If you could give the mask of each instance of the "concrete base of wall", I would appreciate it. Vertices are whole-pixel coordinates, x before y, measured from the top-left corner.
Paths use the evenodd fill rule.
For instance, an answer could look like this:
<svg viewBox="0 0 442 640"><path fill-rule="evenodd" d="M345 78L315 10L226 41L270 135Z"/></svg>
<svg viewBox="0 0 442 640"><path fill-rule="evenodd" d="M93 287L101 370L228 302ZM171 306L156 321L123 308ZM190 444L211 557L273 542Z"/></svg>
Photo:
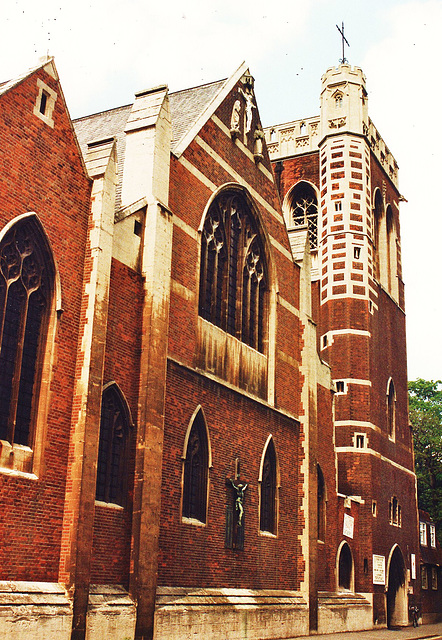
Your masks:
<svg viewBox="0 0 442 640"><path fill-rule="evenodd" d="M359 631L371 629L373 628L372 602L361 594L356 594L347 592L337 593L319 592L318 627L318 633L322 634L351 631Z"/></svg>
<svg viewBox="0 0 442 640"><path fill-rule="evenodd" d="M87 623L86 640L102 640L110 638L113 640L133 640L135 632L136 616L136 606L125 590L120 585L91 585L89 592L89 601L87 619Z"/></svg>
<svg viewBox="0 0 442 640"><path fill-rule="evenodd" d="M56 583L10 581L0 581L0 639L5 640L55 640L69 640L71 635L72 621L72 607L66 591L63 586Z"/></svg>
<svg viewBox="0 0 442 640"><path fill-rule="evenodd" d="M198 637L207 640L219 640L224 637L233 640L274 640L308 634L308 609L305 601L298 592L274 590L215 589L193 589L166 587L158 587L157 594L154 640L193 640Z"/></svg>

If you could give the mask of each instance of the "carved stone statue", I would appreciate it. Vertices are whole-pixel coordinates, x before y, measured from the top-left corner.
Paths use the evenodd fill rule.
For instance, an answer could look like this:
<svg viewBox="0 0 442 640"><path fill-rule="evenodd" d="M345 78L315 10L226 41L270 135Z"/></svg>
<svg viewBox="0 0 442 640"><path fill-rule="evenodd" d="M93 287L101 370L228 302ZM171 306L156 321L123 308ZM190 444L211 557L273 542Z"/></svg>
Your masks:
<svg viewBox="0 0 442 640"><path fill-rule="evenodd" d="M253 103L254 98L253 93L251 88L246 87L245 91L240 88L239 90L241 94L244 98L246 103L246 111L245 132L247 135L250 131L252 126L253 113L253 109L256 109L256 107Z"/></svg>
<svg viewBox="0 0 442 640"><path fill-rule="evenodd" d="M259 123L255 130L254 135L254 155L255 161L259 161L263 159L263 146L264 132L261 126L260 127Z"/></svg>
<svg viewBox="0 0 442 640"><path fill-rule="evenodd" d="M233 137L236 137L240 132L240 120L241 106L241 102L238 98L233 106L231 117L230 128L230 132Z"/></svg>

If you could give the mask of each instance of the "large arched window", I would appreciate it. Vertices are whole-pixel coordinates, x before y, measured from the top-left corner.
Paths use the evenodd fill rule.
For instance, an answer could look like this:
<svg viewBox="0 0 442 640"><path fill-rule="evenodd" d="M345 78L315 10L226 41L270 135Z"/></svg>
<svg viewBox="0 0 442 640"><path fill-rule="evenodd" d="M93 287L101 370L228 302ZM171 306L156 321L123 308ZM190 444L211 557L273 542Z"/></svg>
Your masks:
<svg viewBox="0 0 442 640"><path fill-rule="evenodd" d="M54 289L55 269L51 251L38 219L35 214L23 216L7 231L0 243L0 438L9 442L33 447L38 400L51 305Z"/></svg>
<svg viewBox="0 0 442 640"><path fill-rule="evenodd" d="M349 546L347 542L343 542L338 552L338 589L341 591L353 589L353 557Z"/></svg>
<svg viewBox="0 0 442 640"><path fill-rule="evenodd" d="M129 447L131 420L129 409L124 397L117 384L112 383L105 387L102 397L99 445L96 491L96 500L125 506L127 497L127 486Z"/></svg>
<svg viewBox="0 0 442 640"><path fill-rule="evenodd" d="M387 424L388 434L390 438L394 438L395 434L395 407L396 399L395 388L394 383L392 378L390 378L387 388Z"/></svg>
<svg viewBox="0 0 442 640"><path fill-rule="evenodd" d="M206 319L259 351L263 352L267 320L266 297L268 287L266 261L257 223L244 194L235 190L225 190L217 196L210 206L206 215L202 231L199 307L199 314Z"/></svg>
<svg viewBox="0 0 442 640"><path fill-rule="evenodd" d="M260 483L260 530L268 533L276 534L277 530L277 462L275 446L272 438L270 438L267 444L262 464Z"/></svg>
<svg viewBox="0 0 442 640"><path fill-rule="evenodd" d="M184 461L182 512L183 517L196 520L206 523L207 501L208 471L209 465L209 446L206 426L203 413L200 408L191 422L190 430L187 435L187 440Z"/></svg>
<svg viewBox="0 0 442 640"><path fill-rule="evenodd" d="M313 187L306 182L300 182L293 189L291 197L291 217L294 226L307 226L308 230L310 246L311 250L316 250L318 245L318 206L316 193Z"/></svg>

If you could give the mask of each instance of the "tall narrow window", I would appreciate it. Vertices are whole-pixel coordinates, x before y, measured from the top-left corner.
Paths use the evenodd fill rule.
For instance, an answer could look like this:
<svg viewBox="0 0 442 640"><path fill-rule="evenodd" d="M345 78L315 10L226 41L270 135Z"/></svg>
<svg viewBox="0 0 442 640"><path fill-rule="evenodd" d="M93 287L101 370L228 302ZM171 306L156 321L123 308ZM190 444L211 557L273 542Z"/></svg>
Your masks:
<svg viewBox="0 0 442 640"><path fill-rule="evenodd" d="M211 204L205 218L202 233L199 304L199 315L254 348L262 352L264 348L266 326L267 287L266 264L263 245L258 230L258 226L245 197L240 191L225 190Z"/></svg>
<svg viewBox="0 0 442 640"><path fill-rule="evenodd" d="M305 182L300 182L293 189L291 201L291 213L294 226L307 226L308 230L310 246L311 250L316 250L318 245L318 204L315 190L312 186Z"/></svg>
<svg viewBox="0 0 442 640"><path fill-rule="evenodd" d="M395 403L396 401L394 384L392 378L389 381L387 392L387 422L388 434L390 438L394 438L395 434Z"/></svg>
<svg viewBox="0 0 442 640"><path fill-rule="evenodd" d="M260 489L260 530L274 534L276 534L277 514L277 468L276 453L272 437L267 445L263 462Z"/></svg>
<svg viewBox="0 0 442 640"><path fill-rule="evenodd" d="M375 197L373 215L373 232L374 254L374 275L379 282L383 277L382 273L385 269L384 265L385 259L385 250L383 234L383 217L384 209L382 197L380 191L377 189Z"/></svg>
<svg viewBox="0 0 442 640"><path fill-rule="evenodd" d="M44 351L47 335L49 314L53 292L55 271L52 256L39 224L34 217L26 217L15 224L5 235L0 244L0 439L23 445L33 446L34 430Z"/></svg>
<svg viewBox="0 0 442 640"><path fill-rule="evenodd" d="M182 513L183 517L194 519L206 523L207 496L208 473L209 461L209 451L206 427L201 409L197 414L193 421L188 438L184 462L183 496Z"/></svg>
<svg viewBox="0 0 442 640"><path fill-rule="evenodd" d="M325 508L326 502L326 495L325 482L321 467L317 464L317 539L321 541L325 541L325 522L326 512Z"/></svg>
<svg viewBox="0 0 442 640"><path fill-rule="evenodd" d="M131 423L129 410L118 385L112 383L103 392L102 400L96 491L96 500L125 506L127 495L128 456L129 452L130 428Z"/></svg>

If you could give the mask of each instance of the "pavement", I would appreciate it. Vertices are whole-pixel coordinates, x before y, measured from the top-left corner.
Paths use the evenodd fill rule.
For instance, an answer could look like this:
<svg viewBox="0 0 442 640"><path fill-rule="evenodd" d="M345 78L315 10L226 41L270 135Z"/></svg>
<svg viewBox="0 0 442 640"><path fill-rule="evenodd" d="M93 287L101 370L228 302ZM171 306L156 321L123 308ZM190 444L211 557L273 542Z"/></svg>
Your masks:
<svg viewBox="0 0 442 640"><path fill-rule="evenodd" d="M442 622L438 623L422 625L416 628L410 627L406 627L398 629L381 629L362 631L327 634L322 634L307 637L314 638L314 640L422 640L426 639L431 640L442 640ZM299 636L286 640L306 640L306 636Z"/></svg>

